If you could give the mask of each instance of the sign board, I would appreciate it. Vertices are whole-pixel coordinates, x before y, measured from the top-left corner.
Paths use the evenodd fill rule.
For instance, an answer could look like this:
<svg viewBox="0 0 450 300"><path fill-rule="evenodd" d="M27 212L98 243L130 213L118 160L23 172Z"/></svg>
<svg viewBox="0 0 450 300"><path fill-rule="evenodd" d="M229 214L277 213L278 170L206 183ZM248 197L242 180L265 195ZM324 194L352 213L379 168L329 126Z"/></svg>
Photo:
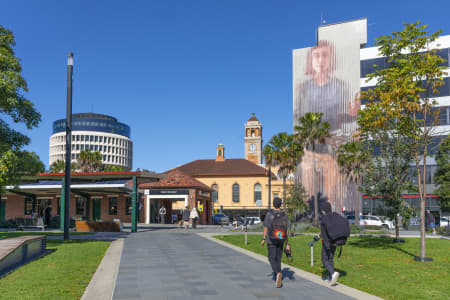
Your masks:
<svg viewBox="0 0 450 300"><path fill-rule="evenodd" d="M257 200L256 202L256 206L259 207L263 206L262 205L262 200Z"/></svg>
<svg viewBox="0 0 450 300"><path fill-rule="evenodd" d="M149 195L150 193L149 194L150 190L146 190L144 191L145 195Z"/></svg>
<svg viewBox="0 0 450 300"><path fill-rule="evenodd" d="M203 205L199 205L198 208L199 211L202 212L203 212Z"/></svg>
<svg viewBox="0 0 450 300"><path fill-rule="evenodd" d="M149 194L152 195L187 195L189 194L189 190L149 190Z"/></svg>

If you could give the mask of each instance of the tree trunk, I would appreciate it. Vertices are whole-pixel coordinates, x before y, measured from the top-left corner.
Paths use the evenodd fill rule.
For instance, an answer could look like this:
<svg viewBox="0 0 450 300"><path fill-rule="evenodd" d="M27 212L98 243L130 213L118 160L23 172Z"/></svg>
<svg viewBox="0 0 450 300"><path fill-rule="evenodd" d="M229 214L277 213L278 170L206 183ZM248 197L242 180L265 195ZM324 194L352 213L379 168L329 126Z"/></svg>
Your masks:
<svg viewBox="0 0 450 300"><path fill-rule="evenodd" d="M420 247L421 245L420 256L423 261L424 260L426 256L426 248L425 217L426 195L426 166L427 148L427 144L425 144L423 158L424 156L423 166L424 166L423 170L422 179L422 191L423 195L421 201L421 236Z"/></svg>
<svg viewBox="0 0 450 300"><path fill-rule="evenodd" d="M287 201L286 200L286 176L284 176L283 179L283 202Z"/></svg>
<svg viewBox="0 0 450 300"><path fill-rule="evenodd" d="M313 148L313 188L314 206L314 224L317 225L319 224L319 218L318 201L316 189L316 166L315 155L314 146Z"/></svg>
<svg viewBox="0 0 450 300"><path fill-rule="evenodd" d="M355 211L355 224L356 226L360 226L359 215L360 215L360 211L361 193L357 190L356 194Z"/></svg>
<svg viewBox="0 0 450 300"><path fill-rule="evenodd" d="M398 241L399 237L399 223L398 216L396 213L395 220L395 224L396 238Z"/></svg>

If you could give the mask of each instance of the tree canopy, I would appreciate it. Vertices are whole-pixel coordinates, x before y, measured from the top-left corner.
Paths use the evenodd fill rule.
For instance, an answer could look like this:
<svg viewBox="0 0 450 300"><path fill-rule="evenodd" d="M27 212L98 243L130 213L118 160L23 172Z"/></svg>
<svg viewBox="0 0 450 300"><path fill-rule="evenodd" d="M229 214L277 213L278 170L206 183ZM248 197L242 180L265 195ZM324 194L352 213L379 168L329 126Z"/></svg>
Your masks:
<svg viewBox="0 0 450 300"><path fill-rule="evenodd" d="M12 32L4 27L0 26L0 192L5 185L13 184L17 183L21 175L35 173L43 170L43 164L35 153L24 151L23 147L29 144L30 140L27 136L12 128L9 123L22 123L29 129L37 127L41 120L41 115L35 108L33 103L23 94L28 91L27 84L21 73L22 69L19 58L15 56L13 48L15 45L15 40Z"/></svg>

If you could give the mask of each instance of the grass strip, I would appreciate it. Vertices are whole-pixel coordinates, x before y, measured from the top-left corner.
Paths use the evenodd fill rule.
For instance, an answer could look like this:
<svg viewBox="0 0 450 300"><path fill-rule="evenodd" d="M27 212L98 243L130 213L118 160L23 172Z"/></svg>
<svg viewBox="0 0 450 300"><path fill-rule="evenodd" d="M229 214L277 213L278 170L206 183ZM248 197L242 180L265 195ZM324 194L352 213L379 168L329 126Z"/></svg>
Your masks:
<svg viewBox="0 0 450 300"><path fill-rule="evenodd" d="M0 232L0 239L10 238L15 237L30 235L35 235L56 236L63 236L64 232L55 232L35 231L6 231L4 232ZM70 232L70 236L74 236L85 235L93 234L95 233L89 232Z"/></svg>
<svg viewBox="0 0 450 300"><path fill-rule="evenodd" d="M47 240L47 248L54 251L45 256L21 267L8 274L0 279L0 299L80 299L103 257L111 242L103 241L79 240L70 240L65 242L61 240Z"/></svg>
<svg viewBox="0 0 450 300"><path fill-rule="evenodd" d="M351 237L343 248L342 258L335 258L335 268L341 275L339 282L352 287L386 299L449 299L450 291L450 241L439 239L427 239L427 257L432 257L434 261L426 263L414 261L413 257L419 255L420 239L416 238L406 238L403 244L392 244L392 238L378 237ZM306 244L313 240L311 236L297 236L289 238L293 252L294 260L289 264L283 255L283 262L312 273L323 276L326 272L320 260L321 248L321 242L315 243L314 256L314 266L310 267L310 247ZM244 245L244 235L215 236L214 237L245 249L267 256L267 247L260 248L261 236L248 235L248 245Z"/></svg>

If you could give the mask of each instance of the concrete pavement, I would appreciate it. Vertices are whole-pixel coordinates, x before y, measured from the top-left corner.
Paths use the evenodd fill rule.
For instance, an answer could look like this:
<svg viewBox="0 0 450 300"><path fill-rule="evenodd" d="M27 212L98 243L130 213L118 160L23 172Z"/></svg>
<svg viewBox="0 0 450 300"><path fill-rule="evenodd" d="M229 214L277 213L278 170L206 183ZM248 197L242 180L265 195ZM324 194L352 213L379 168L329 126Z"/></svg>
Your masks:
<svg viewBox="0 0 450 300"><path fill-rule="evenodd" d="M115 288L112 299L234 299L259 299L263 298L274 299L355 299L337 291L313 282L300 276L290 268L284 268L283 288L277 289L273 280L270 267L267 263L243 253L209 240L194 233L175 230L154 230L156 231L141 232L130 235L124 240L124 246Z"/></svg>

